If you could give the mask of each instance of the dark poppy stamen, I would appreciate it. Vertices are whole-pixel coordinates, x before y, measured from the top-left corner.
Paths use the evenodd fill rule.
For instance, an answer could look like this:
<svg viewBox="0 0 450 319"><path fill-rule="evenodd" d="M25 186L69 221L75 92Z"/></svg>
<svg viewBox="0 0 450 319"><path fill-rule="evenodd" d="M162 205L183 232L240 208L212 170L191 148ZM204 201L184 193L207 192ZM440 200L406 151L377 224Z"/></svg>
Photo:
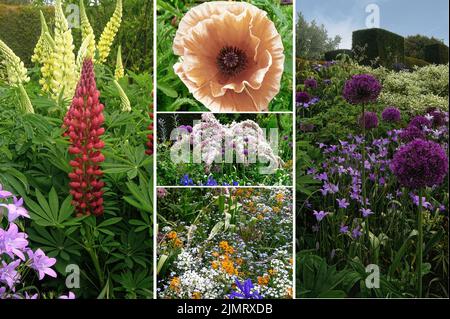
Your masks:
<svg viewBox="0 0 450 319"><path fill-rule="evenodd" d="M222 74L229 76L235 76L241 72L246 68L248 62L246 53L242 50L236 47L230 46L224 46L220 51L216 59L217 65Z"/></svg>

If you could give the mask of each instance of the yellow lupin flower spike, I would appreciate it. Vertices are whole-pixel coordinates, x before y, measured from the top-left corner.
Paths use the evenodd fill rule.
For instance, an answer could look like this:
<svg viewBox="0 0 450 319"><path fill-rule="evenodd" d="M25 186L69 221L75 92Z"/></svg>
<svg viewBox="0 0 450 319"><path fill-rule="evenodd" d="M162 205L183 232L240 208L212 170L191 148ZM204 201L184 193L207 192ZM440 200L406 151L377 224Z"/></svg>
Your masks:
<svg viewBox="0 0 450 319"><path fill-rule="evenodd" d="M19 57L15 55L13 51L0 39L0 64L3 65L6 70L6 77L5 81L11 86L19 88L19 99L20 105L22 109L25 113L34 113L33 107L26 91L23 84L30 80L27 74L27 70L22 62Z"/></svg>
<svg viewBox="0 0 450 319"><path fill-rule="evenodd" d="M46 34L47 32L49 35L49 30L44 16L42 12L43 11L40 11L41 33L37 43L34 49L34 53L32 57L31 56L31 61L36 63L43 64L46 59L48 58L51 53L51 49L47 39Z"/></svg>
<svg viewBox="0 0 450 319"><path fill-rule="evenodd" d="M100 63L104 63L109 55L112 43L113 43L116 34L119 28L121 23L122 13L122 0L117 0L115 10L112 16L101 34L100 39L98 43L99 61Z"/></svg>
<svg viewBox="0 0 450 319"><path fill-rule="evenodd" d="M131 110L131 105L129 100L126 94L120 85L117 80L113 80L114 85L115 85L117 90L118 90L121 101L121 107L122 111L126 112L130 112Z"/></svg>
<svg viewBox="0 0 450 319"><path fill-rule="evenodd" d="M77 81L77 74L76 69L75 56L73 52L74 48L72 35L62 9L61 0L56 0L55 11L55 33L54 38L55 46L52 55L52 79L50 84L52 96L55 100L72 98Z"/></svg>
<svg viewBox="0 0 450 319"><path fill-rule="evenodd" d="M95 39L95 35L92 27L87 16L84 5L84 1L80 0L80 15L81 25L82 41L83 41L90 36L91 36L90 40L88 42L87 48L85 56L90 58L94 61L96 46Z"/></svg>
<svg viewBox="0 0 450 319"><path fill-rule="evenodd" d="M124 69L122 59L121 48L120 44L118 47L116 63L115 74L115 79L118 80L124 76Z"/></svg>
<svg viewBox="0 0 450 319"><path fill-rule="evenodd" d="M24 65L20 58L1 40L0 41L0 56L2 59L0 60L6 70L6 78L5 80L9 85L17 87L20 84L28 82L30 80L27 74L27 70Z"/></svg>

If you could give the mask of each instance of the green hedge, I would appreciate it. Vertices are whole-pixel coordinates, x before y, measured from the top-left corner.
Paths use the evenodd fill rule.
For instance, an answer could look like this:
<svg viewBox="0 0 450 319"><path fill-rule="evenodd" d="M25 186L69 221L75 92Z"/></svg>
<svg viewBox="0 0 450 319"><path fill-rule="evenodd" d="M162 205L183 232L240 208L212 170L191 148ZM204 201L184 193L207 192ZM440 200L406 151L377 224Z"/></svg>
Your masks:
<svg viewBox="0 0 450 319"><path fill-rule="evenodd" d="M40 17L39 11L41 8L47 20L48 21L53 21L54 11L52 7L39 8L34 6L26 5L12 5L0 4L0 37L22 60L27 66L31 66L31 58L35 46L39 38L41 30Z"/></svg>
<svg viewBox="0 0 450 319"><path fill-rule="evenodd" d="M425 48L425 57L426 61L427 61L434 64L447 64L449 60L449 49L446 45L437 43L435 44L427 45Z"/></svg>
<svg viewBox="0 0 450 319"><path fill-rule="evenodd" d="M413 68L415 66L422 67L430 64L430 63L424 60L417 58L413 57L405 56L404 61L405 61L405 65L409 67L409 68Z"/></svg>
<svg viewBox="0 0 450 319"><path fill-rule="evenodd" d="M349 56L349 57L353 57L353 51L348 49L337 49L339 50L334 50L326 52L324 55L326 61L329 61L336 60L338 55L341 54L345 54Z"/></svg>
<svg viewBox="0 0 450 319"><path fill-rule="evenodd" d="M354 31L352 37L352 43L353 51L357 51L357 47L362 47L367 46L364 52L365 58L361 63L368 65L378 57L379 59L377 65L381 65L390 68L396 63L404 63L404 38L401 36L383 29L376 28L368 29Z"/></svg>

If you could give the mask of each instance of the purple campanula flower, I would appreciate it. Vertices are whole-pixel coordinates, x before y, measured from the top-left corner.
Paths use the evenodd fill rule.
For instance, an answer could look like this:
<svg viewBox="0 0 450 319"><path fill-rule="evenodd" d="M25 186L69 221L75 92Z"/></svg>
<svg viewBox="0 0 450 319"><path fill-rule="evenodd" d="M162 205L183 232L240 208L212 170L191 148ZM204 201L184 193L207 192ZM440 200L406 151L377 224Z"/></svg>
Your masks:
<svg viewBox="0 0 450 319"><path fill-rule="evenodd" d="M23 199L21 197L18 201L16 197L14 197L14 203L12 204L0 204L0 206L6 207L8 211L8 221L11 222L15 221L19 216L30 218L30 216L27 211L23 206L22 208L23 203Z"/></svg>
<svg viewBox="0 0 450 319"><path fill-rule="evenodd" d="M9 263L9 264L2 260L2 265L0 265L0 282L7 284L10 289L12 289L16 283L17 283L20 278L20 275L16 269L19 265L22 262L19 260L15 260Z"/></svg>
<svg viewBox="0 0 450 319"><path fill-rule="evenodd" d="M47 275L51 277L56 278L57 276L56 272L52 269L49 267L51 267L56 263L56 259L47 257L44 252L40 249L38 249L34 252L30 250L28 252L29 257L32 261L31 268L35 269L38 273L39 277L39 281L43 279L45 275Z"/></svg>
<svg viewBox="0 0 450 319"><path fill-rule="evenodd" d="M321 211L318 211L314 210L313 213L315 216L317 221L319 222L330 213L327 212Z"/></svg>
<svg viewBox="0 0 450 319"><path fill-rule="evenodd" d="M349 228L347 225L343 224L341 224L339 231L340 233L345 234L348 232Z"/></svg>
<svg viewBox="0 0 450 319"><path fill-rule="evenodd" d="M431 203L426 201L426 197L422 197L422 207L426 209L432 209L432 205ZM414 194L410 194L411 197L415 206L419 206L419 196Z"/></svg>
<svg viewBox="0 0 450 319"><path fill-rule="evenodd" d="M358 239L361 235L362 237L362 232L359 230L361 229L360 225L357 225L352 231L352 236L354 239Z"/></svg>
<svg viewBox="0 0 450 319"><path fill-rule="evenodd" d="M338 203L339 208L343 208L345 209L351 204L344 198L342 199L336 199L336 200Z"/></svg>
<svg viewBox="0 0 450 319"><path fill-rule="evenodd" d="M12 196L12 193L8 191L4 190L3 190L2 186L3 187L1 183L0 186L0 199L4 199Z"/></svg>
<svg viewBox="0 0 450 319"><path fill-rule="evenodd" d="M183 175L183 176L180 181L180 184L184 186L189 186L194 185L193 180L190 178L189 178L188 174L187 174Z"/></svg>
<svg viewBox="0 0 450 319"><path fill-rule="evenodd" d="M366 218L371 215L375 213L368 208L367 209L365 208L361 208L360 210L364 218Z"/></svg>
<svg viewBox="0 0 450 319"><path fill-rule="evenodd" d="M11 258L15 255L24 261L25 260L24 251L28 245L27 236L24 232L19 232L17 225L11 222L7 231L0 228L0 255L4 253L8 254Z"/></svg>
<svg viewBox="0 0 450 319"><path fill-rule="evenodd" d="M75 299L75 294L73 292L69 292L68 295L62 295L57 299Z"/></svg>

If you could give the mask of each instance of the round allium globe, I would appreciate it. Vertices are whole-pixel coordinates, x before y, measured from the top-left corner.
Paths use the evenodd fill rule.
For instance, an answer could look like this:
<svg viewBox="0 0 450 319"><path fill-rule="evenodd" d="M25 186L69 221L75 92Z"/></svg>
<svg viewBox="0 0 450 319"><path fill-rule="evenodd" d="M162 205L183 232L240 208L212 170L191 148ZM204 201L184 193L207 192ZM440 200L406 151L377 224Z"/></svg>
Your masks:
<svg viewBox="0 0 450 319"><path fill-rule="evenodd" d="M361 115L359 119L359 125L364 128L366 129L370 129L375 128L378 126L378 118L376 113L372 112L363 112L365 113Z"/></svg>
<svg viewBox="0 0 450 319"><path fill-rule="evenodd" d="M423 116L416 116L410 121L409 126L415 126L420 129L422 129L426 127L430 128L432 124L430 120Z"/></svg>
<svg viewBox="0 0 450 319"><path fill-rule="evenodd" d="M346 81L343 91L343 96L349 103L354 104L364 104L376 101L381 91L382 87L380 83L376 78L369 74L361 74L359 75L354 75L351 79Z"/></svg>
<svg viewBox="0 0 450 319"><path fill-rule="evenodd" d="M394 107L388 107L384 109L382 113L382 119L387 122L396 122L400 121L401 117L401 114L399 109Z"/></svg>
<svg viewBox="0 0 450 319"><path fill-rule="evenodd" d="M442 147L437 142L416 139L399 148L395 154L390 164L391 169L398 179L400 184L411 189L417 189L425 187L431 187L442 183L448 171L448 159L446 154Z"/></svg>
<svg viewBox="0 0 450 319"><path fill-rule="evenodd" d="M305 80L304 79L304 84L305 88L308 88L315 89L319 86L318 85L317 81L313 78L309 78Z"/></svg>
<svg viewBox="0 0 450 319"><path fill-rule="evenodd" d="M437 127L442 126L446 124L446 114L443 112L437 110L430 113L433 117L432 122L433 125Z"/></svg>
<svg viewBox="0 0 450 319"><path fill-rule="evenodd" d="M417 139L426 139L426 137L423 131L419 128L415 126L410 125L401 131L399 135L401 140L405 142L409 142L414 140Z"/></svg>
<svg viewBox="0 0 450 319"><path fill-rule="evenodd" d="M296 93L296 103L307 103L311 100L311 96L306 92L303 92L301 91Z"/></svg>

